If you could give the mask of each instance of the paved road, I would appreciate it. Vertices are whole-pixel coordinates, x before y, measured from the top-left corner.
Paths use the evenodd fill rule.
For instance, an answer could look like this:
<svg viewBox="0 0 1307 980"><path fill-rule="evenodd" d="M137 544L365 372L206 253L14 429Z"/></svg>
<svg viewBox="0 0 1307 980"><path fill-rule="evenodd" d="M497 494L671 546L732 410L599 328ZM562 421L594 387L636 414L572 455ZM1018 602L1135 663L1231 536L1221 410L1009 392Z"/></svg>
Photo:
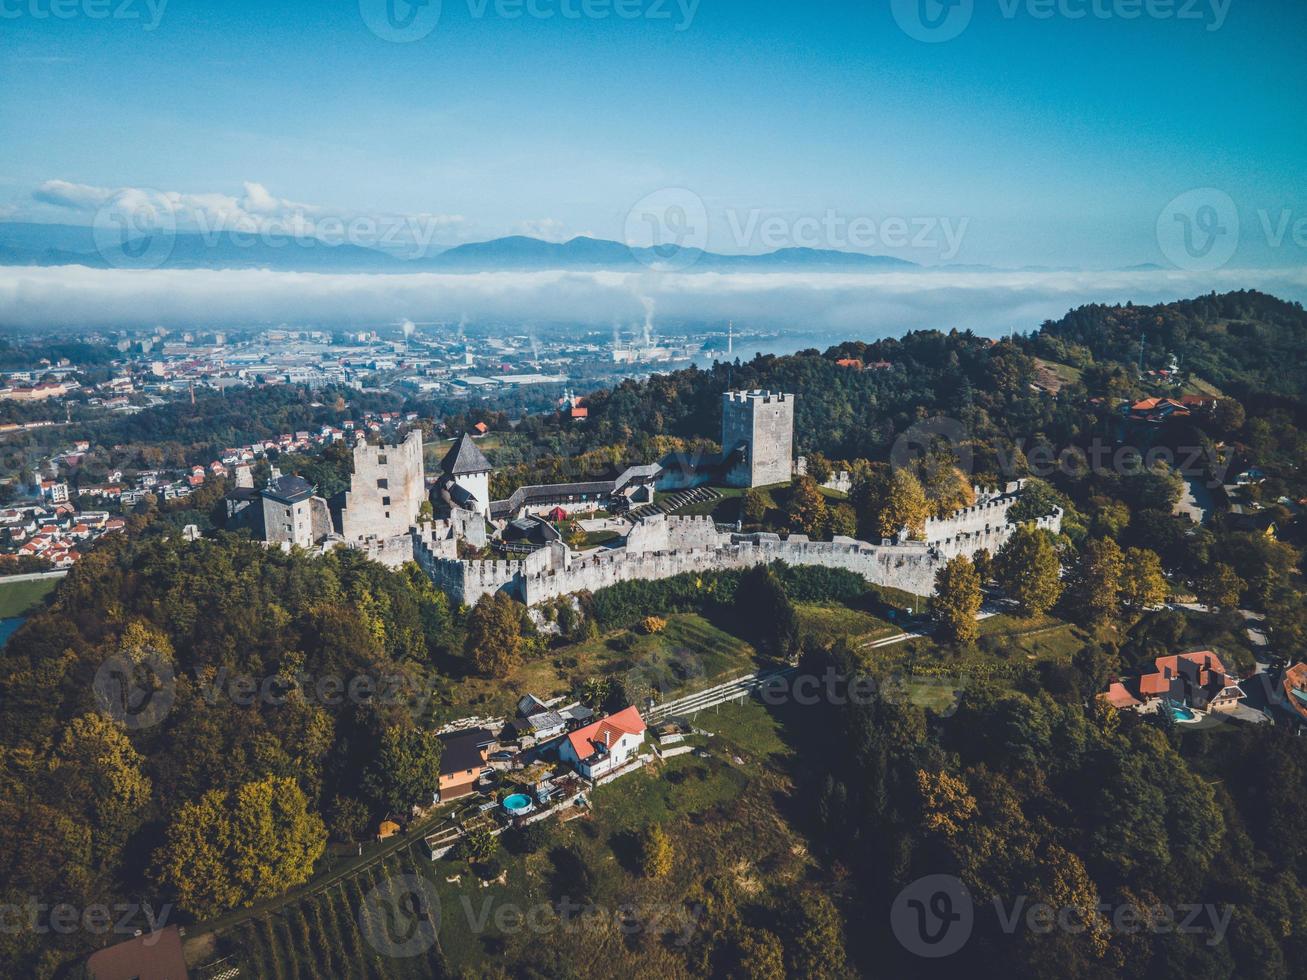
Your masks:
<svg viewBox="0 0 1307 980"><path fill-rule="evenodd" d="M68 573L69 569L57 569L52 571L31 573L25 573L7 576L0 576L0 585L7 583L11 583L59 578L65 577Z"/></svg>
<svg viewBox="0 0 1307 980"><path fill-rule="evenodd" d="M1185 480L1185 489L1181 499L1174 505L1173 514L1177 516L1188 516L1195 524L1204 524L1214 508L1210 491L1198 478L1188 476Z"/></svg>

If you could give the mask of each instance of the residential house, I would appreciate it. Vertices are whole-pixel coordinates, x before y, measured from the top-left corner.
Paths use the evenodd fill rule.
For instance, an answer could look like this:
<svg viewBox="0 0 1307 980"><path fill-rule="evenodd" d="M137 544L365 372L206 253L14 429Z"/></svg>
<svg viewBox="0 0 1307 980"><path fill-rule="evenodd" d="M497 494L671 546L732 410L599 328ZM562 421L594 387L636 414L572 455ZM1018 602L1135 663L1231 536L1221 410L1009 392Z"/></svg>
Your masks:
<svg viewBox="0 0 1307 980"><path fill-rule="evenodd" d="M1285 695L1284 707L1298 718L1300 722L1307 723L1307 663L1300 662L1285 671L1282 680L1282 685Z"/></svg>
<svg viewBox="0 0 1307 980"><path fill-rule="evenodd" d="M441 736L444 745L441 757L437 801L442 802L472 794L482 773L487 767L487 750L495 740L493 733L483 727Z"/></svg>
<svg viewBox="0 0 1307 980"><path fill-rule="evenodd" d="M1153 671L1136 677L1115 681L1098 697L1113 707L1151 710L1154 702L1163 699L1207 712L1227 712L1233 710L1246 697L1236 677L1228 673L1218 655L1211 651L1198 651L1155 658Z"/></svg>
<svg viewBox="0 0 1307 980"><path fill-rule="evenodd" d="M593 780L622 767L636 757L644 739L646 726L636 707L630 706L621 711L570 733L560 745L559 756L561 761L572 764L578 773L584 777Z"/></svg>

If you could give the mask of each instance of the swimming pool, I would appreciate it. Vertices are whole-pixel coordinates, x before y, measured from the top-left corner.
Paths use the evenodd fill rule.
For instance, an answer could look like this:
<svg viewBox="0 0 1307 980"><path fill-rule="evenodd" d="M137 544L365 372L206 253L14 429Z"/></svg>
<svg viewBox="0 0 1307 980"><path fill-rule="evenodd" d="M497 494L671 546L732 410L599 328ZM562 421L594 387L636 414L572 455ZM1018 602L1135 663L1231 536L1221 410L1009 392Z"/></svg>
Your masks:
<svg viewBox="0 0 1307 980"><path fill-rule="evenodd" d="M529 812L534 808L530 797L524 794L519 793L510 795L503 800L502 804L505 811L508 815L513 816L520 815Z"/></svg>
<svg viewBox="0 0 1307 980"><path fill-rule="evenodd" d="M1181 702L1171 701L1167 703L1174 721L1181 722L1186 722L1195 720L1196 716L1192 709Z"/></svg>

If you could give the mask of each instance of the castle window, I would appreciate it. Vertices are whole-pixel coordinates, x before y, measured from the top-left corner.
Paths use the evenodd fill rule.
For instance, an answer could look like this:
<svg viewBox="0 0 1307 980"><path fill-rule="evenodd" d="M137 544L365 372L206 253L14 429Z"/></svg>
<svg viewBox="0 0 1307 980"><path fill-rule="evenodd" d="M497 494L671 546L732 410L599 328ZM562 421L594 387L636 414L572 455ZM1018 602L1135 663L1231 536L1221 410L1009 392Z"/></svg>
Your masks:
<svg viewBox="0 0 1307 980"><path fill-rule="evenodd" d="M388 479L382 478L377 480L377 489L388 489Z"/></svg>
<svg viewBox="0 0 1307 980"><path fill-rule="evenodd" d="M389 507L391 503L391 498L388 496L384 496L382 499L383 506Z"/></svg>
<svg viewBox="0 0 1307 980"><path fill-rule="evenodd" d="M383 454L378 456L378 465L387 465L387 456Z"/></svg>

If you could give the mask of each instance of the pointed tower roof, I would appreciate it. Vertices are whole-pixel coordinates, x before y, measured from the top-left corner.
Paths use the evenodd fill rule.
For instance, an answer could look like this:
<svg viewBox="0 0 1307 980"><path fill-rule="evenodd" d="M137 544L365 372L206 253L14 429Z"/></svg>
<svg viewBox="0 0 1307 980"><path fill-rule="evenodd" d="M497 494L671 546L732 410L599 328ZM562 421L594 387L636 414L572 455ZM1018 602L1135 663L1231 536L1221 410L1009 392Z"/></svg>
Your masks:
<svg viewBox="0 0 1307 980"><path fill-rule="evenodd" d="M488 472L492 469L490 463L469 434L463 433L458 438L442 460L440 465L443 472L451 476Z"/></svg>

